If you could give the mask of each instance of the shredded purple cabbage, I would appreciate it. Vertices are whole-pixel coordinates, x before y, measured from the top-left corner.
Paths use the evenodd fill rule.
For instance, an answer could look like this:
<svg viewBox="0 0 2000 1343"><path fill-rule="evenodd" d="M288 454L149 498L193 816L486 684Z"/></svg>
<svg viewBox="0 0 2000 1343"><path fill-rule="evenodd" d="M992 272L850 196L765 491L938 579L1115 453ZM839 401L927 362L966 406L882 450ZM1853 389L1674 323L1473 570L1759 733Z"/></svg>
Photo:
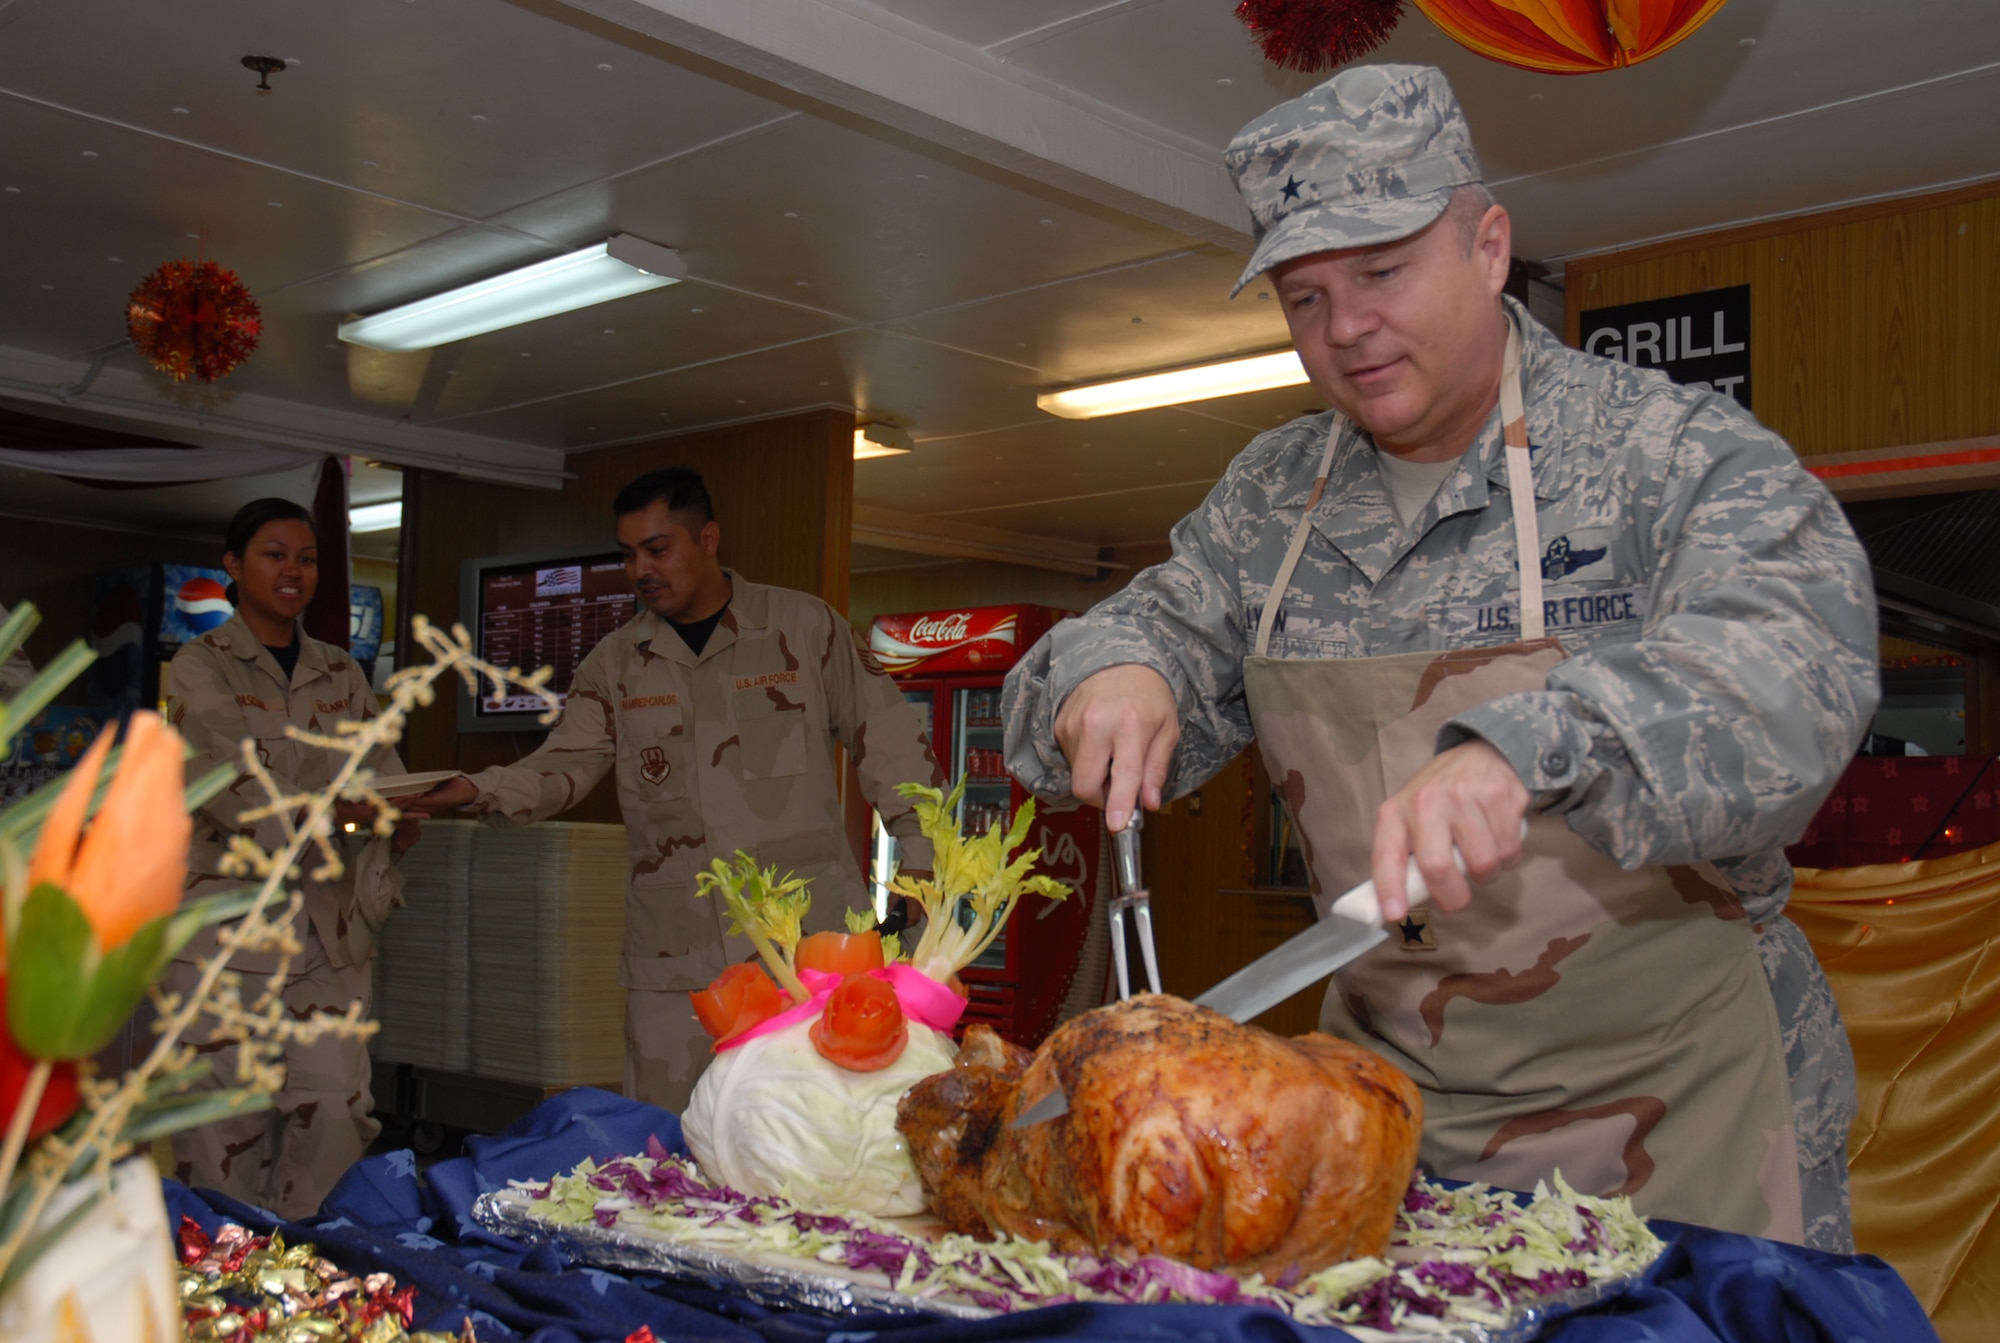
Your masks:
<svg viewBox="0 0 2000 1343"><path fill-rule="evenodd" d="M616 1158L588 1176L589 1188L624 1197L647 1209L678 1203L684 1216L713 1211L704 1224L715 1227L732 1219L751 1225L763 1225L765 1209L804 1232L837 1238L843 1260L851 1267L882 1272L894 1281L909 1267L919 1276L936 1272L937 1264L922 1242L869 1229L843 1216L799 1210L774 1197L752 1197L725 1186L704 1184L686 1158L669 1153L656 1137L648 1139L646 1159ZM1424 1260L1358 1289L1339 1304L1359 1312L1358 1324L1393 1330L1397 1313L1439 1317L1449 1313L1447 1297L1474 1298L1501 1309L1516 1295L1551 1295L1589 1285L1589 1274L1580 1268L1548 1269L1529 1279L1501 1269L1444 1260ZM1133 1304L1172 1298L1206 1304L1274 1304L1245 1294L1239 1279L1156 1255L1129 1262L1083 1255L1068 1260L1069 1277L1096 1296ZM980 1305L997 1311L1076 1300L1075 1293L1043 1296L1021 1288L994 1257L980 1253L961 1267L995 1290L968 1285L959 1289ZM1433 1226L1443 1201L1419 1180L1404 1194L1403 1212L1417 1226ZM1589 1209L1580 1209L1581 1234L1568 1245L1571 1252L1589 1252L1609 1243L1608 1229ZM1306 1275L1293 1263L1272 1284L1279 1291L1294 1291ZM600 1207L593 1212L598 1226L614 1226L618 1212ZM1506 1214L1493 1213L1479 1219L1485 1227L1505 1224ZM527 1192L545 1200L554 1192L552 1183ZM1523 1246L1526 1238L1516 1233L1507 1248Z"/></svg>
<svg viewBox="0 0 2000 1343"><path fill-rule="evenodd" d="M1094 1267L1080 1269L1072 1266L1071 1276L1092 1290L1134 1304L1156 1299L1163 1293L1204 1304L1235 1304L1242 1300L1241 1283L1230 1274L1206 1271L1174 1260L1149 1255L1134 1263L1100 1259L1089 1261ZM1148 1294L1156 1286L1161 1292Z"/></svg>
<svg viewBox="0 0 2000 1343"><path fill-rule="evenodd" d="M1414 1276L1450 1295L1462 1297L1481 1296L1488 1304L1498 1307L1505 1304L1503 1296L1470 1265L1446 1261L1423 1261L1414 1267Z"/></svg>

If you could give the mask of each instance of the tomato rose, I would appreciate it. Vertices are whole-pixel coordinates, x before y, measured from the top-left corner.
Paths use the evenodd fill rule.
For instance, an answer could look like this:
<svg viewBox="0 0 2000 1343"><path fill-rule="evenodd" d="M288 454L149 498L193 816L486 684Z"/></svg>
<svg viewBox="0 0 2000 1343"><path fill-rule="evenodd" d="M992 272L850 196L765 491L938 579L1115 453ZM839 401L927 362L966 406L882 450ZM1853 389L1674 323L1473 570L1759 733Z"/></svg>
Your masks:
<svg viewBox="0 0 2000 1343"><path fill-rule="evenodd" d="M828 931L811 934L800 941L796 953L796 966L800 968L841 975L882 968L885 964L880 935L876 932L846 933Z"/></svg>
<svg viewBox="0 0 2000 1343"><path fill-rule="evenodd" d="M908 1043L908 1027L892 986L864 973L849 973L829 997L822 1014L810 1028L810 1037L818 1053L840 1067L859 1072L877 1071L895 1062Z"/></svg>
<svg viewBox="0 0 2000 1343"><path fill-rule="evenodd" d="M720 1044L785 1010L789 1001L768 974L757 964L739 963L729 967L706 989L690 994L693 1008L703 1028Z"/></svg>
<svg viewBox="0 0 2000 1343"><path fill-rule="evenodd" d="M54 1065L46 1084L28 1135L31 1141L59 1128L77 1109L79 1102L76 1065L65 1060ZM5 1125L19 1105L35 1060L24 1054L0 1022L0 1125ZM4 1001L6 979L0 975L0 1001Z"/></svg>

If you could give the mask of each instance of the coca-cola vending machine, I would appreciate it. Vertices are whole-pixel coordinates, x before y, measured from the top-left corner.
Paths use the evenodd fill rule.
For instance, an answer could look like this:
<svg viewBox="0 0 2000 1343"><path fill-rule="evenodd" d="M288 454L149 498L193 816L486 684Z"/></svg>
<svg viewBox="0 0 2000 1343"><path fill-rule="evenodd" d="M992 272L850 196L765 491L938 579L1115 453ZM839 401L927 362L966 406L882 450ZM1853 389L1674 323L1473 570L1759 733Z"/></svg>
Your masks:
<svg viewBox="0 0 2000 1343"><path fill-rule="evenodd" d="M917 710L950 784L965 779L960 819L965 834L1008 823L1029 795L1005 770L1000 700L1005 672L1066 612L1038 605L1006 605L877 616L871 625L870 648ZM1084 977L1100 982L1077 982L1104 875L1102 813L1074 802L1053 805L1037 800L1035 820L1027 842L1042 854L1035 870L1067 884L1074 894L1059 902L1030 894L1022 897L1000 937L961 976L971 995L962 1026L984 1021L1005 1038L1032 1049L1057 1025L1067 1001L1094 1007L1102 995L1102 965ZM895 842L876 818L873 840L874 881L883 881L896 863Z"/></svg>

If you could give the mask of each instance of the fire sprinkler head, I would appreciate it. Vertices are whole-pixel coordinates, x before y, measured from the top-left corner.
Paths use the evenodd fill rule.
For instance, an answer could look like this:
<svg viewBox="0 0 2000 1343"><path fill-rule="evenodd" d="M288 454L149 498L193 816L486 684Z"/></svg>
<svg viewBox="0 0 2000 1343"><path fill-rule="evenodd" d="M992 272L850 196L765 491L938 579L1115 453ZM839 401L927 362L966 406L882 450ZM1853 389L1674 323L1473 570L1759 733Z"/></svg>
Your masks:
<svg viewBox="0 0 2000 1343"><path fill-rule="evenodd" d="M256 91L261 94L267 94L273 90L268 83L268 75L283 71L287 65L283 59L267 56L250 55L241 58L241 65L260 74L260 81Z"/></svg>

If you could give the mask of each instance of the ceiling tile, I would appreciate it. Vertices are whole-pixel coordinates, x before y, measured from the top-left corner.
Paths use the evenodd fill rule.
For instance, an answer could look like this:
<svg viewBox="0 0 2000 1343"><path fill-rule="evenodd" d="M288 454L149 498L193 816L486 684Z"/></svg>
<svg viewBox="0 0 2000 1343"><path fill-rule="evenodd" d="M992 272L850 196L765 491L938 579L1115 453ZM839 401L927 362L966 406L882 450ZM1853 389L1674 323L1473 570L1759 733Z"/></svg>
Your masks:
<svg viewBox="0 0 2000 1343"><path fill-rule="evenodd" d="M0 98L0 143L35 148L0 170L15 191L0 191L0 214L9 244L0 255L0 343L72 356L123 337L125 296L158 264L182 256L195 256L205 244L208 257L236 271L254 294L267 295L291 281L430 237L446 225L428 213L71 117L35 105Z"/></svg>
<svg viewBox="0 0 2000 1343"><path fill-rule="evenodd" d="M965 43L983 47L1003 42L1109 7L1120 7L1117 0L1054 0L1010 0L1003 4L979 3L969 4L962 0L874 0L875 6Z"/></svg>
<svg viewBox="0 0 2000 1343"><path fill-rule="evenodd" d="M17 9L0 50L0 87L327 180L476 218L691 148L787 111L736 76L720 80L635 37L627 41L538 13L535 6L463 0L326 5L214 0L138 5L113 0L67 0ZM251 53L297 62L270 78L271 93L256 93L258 77L239 62Z"/></svg>
<svg viewBox="0 0 2000 1343"><path fill-rule="evenodd" d="M802 116L655 168L505 215L498 221L543 235L579 212L599 218L610 231L628 231L680 251L694 276L776 299L805 303L863 322L889 320L1196 245L1183 235L1017 180L995 170L878 131Z"/></svg>
<svg viewBox="0 0 2000 1343"><path fill-rule="evenodd" d="M1606 236L1635 242L1701 232L1728 225L1807 212L1828 205L1925 191L1945 182L1968 182L2000 176L2000 136L1961 139L1925 133L1930 126L1989 124L2000 101L2000 67L1976 77L1924 86L1732 133L1729 155L1718 158L1713 145L1695 142L1555 172L1501 190L1516 220L1516 254L1554 259L1597 249ZM1824 152L1827 145L1841 146L1837 157Z"/></svg>
<svg viewBox="0 0 2000 1343"><path fill-rule="evenodd" d="M1039 290L1011 294L898 323L896 330L1029 365L1042 373L1036 389L1172 368L1288 346L1290 340L1281 314L1265 288L1253 286L1233 301L1229 296L1244 259L1210 246L1068 281L1055 293Z"/></svg>
<svg viewBox="0 0 2000 1343"><path fill-rule="evenodd" d="M1264 110L1319 84L1332 73L1303 74L1283 69L1263 59L1255 40L1235 17L1232 5L1198 0L1163 0L1105 8L1093 21L1068 26L1008 47L1008 62L1127 114L1220 150L1243 124Z"/></svg>
<svg viewBox="0 0 2000 1343"><path fill-rule="evenodd" d="M1301 387L1087 421L1044 418L997 432L919 441L912 455L856 463L857 502L929 518L957 517L973 523L1106 544L1165 539L1165 528L1198 500L1256 434L1319 408L1310 388ZM1158 497L1174 501L1165 525L1158 525Z"/></svg>
<svg viewBox="0 0 2000 1343"><path fill-rule="evenodd" d="M560 398L609 405L639 400L657 409L667 405L662 379L679 370L694 375L762 349L824 337L839 327L827 315L765 302L737 292L686 282L431 350L398 355L353 349L349 363L376 371L389 384L422 389L405 407L424 423L454 423L467 417L509 415L513 410ZM774 385L767 393L790 401L827 398ZM576 446L600 436L585 419L582 438L554 440L564 446Z"/></svg>

